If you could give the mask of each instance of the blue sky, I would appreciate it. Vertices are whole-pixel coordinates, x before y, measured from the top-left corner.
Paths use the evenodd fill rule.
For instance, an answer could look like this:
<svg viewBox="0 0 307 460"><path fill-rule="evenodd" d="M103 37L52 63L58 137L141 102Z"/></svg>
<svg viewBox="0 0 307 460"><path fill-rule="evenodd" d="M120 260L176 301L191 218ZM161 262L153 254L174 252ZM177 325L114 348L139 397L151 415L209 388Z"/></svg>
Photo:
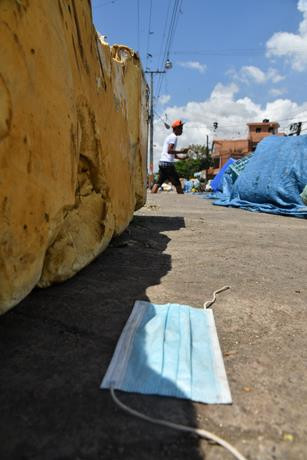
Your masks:
<svg viewBox="0 0 307 460"><path fill-rule="evenodd" d="M92 0L93 18L97 30L106 37L110 45L117 43L125 44L139 52L144 70L163 70L163 62L168 56L174 66L162 77L154 76L155 111L164 119L183 118L186 123L181 144L197 143L204 144L206 137L237 138L246 136L246 123L266 118L280 122L281 129L287 132L292 121L306 121L303 128L307 128L307 0L177 0ZM157 115L155 121L154 140L157 157L167 131ZM211 124L218 121L218 129L214 132Z"/></svg>

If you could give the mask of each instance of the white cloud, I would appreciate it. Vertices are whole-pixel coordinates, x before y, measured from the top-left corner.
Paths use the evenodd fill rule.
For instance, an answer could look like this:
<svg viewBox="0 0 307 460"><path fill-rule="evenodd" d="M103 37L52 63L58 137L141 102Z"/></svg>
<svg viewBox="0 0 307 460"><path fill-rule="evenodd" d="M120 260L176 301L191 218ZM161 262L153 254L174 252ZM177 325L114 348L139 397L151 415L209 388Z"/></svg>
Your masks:
<svg viewBox="0 0 307 460"><path fill-rule="evenodd" d="M184 106L179 107L175 106L170 106L164 109L168 120L183 119L186 123L184 127L183 134L179 139L179 148L192 144L206 144L206 137L208 134L210 146L214 135L216 138L224 138L233 139L246 137L247 133L246 123L256 121L261 121L265 118L275 121L281 121L281 127L283 128L289 125L293 121L300 119L307 120L307 101L300 105L288 99L278 99L263 106L256 103L249 97L237 98L236 96L239 90L238 86L233 83L226 85L218 83L213 90L209 98L201 102L189 102ZM165 128L161 120L156 120L154 127L154 161L156 170L159 159L163 143L165 136L172 131ZM218 122L218 128L215 135L213 131L213 122Z"/></svg>
<svg viewBox="0 0 307 460"><path fill-rule="evenodd" d="M280 75L276 69L270 68L267 73L267 79L272 81L273 83L277 83L285 79L285 76Z"/></svg>
<svg viewBox="0 0 307 460"><path fill-rule="evenodd" d="M164 105L170 101L171 97L170 95L161 95L159 98L159 103L162 105Z"/></svg>
<svg viewBox="0 0 307 460"><path fill-rule="evenodd" d="M234 96L239 90L238 86L236 84L232 83L228 85L224 85L220 83L218 83L214 88L211 94L210 99L211 100L223 100L232 101L234 97Z"/></svg>
<svg viewBox="0 0 307 460"><path fill-rule="evenodd" d="M241 68L241 72L240 72L243 78L245 78L253 80L257 83L264 83L266 80L266 76L264 72L260 69L254 66L245 66Z"/></svg>
<svg viewBox="0 0 307 460"><path fill-rule="evenodd" d="M186 62L179 62L178 64L183 67L186 68L199 71L200 73L204 73L206 71L207 67L205 64L202 64L197 61L188 61Z"/></svg>
<svg viewBox="0 0 307 460"><path fill-rule="evenodd" d="M287 58L294 70L301 71L307 69L307 0L299 0L297 6L298 10L303 14L303 19L299 25L299 29L297 34L285 32L276 32L266 43L268 57L274 57L274 56Z"/></svg>
<svg viewBox="0 0 307 460"><path fill-rule="evenodd" d="M249 83L252 82L258 84L264 84L270 82L277 83L285 79L285 77L279 74L277 70L273 68L269 68L267 72L262 71L260 68L253 66L243 66L238 73L232 69L227 73L235 79L245 83Z"/></svg>
<svg viewBox="0 0 307 460"><path fill-rule="evenodd" d="M280 96L286 93L287 93L287 89L285 88L272 88L269 92L271 95L275 97Z"/></svg>

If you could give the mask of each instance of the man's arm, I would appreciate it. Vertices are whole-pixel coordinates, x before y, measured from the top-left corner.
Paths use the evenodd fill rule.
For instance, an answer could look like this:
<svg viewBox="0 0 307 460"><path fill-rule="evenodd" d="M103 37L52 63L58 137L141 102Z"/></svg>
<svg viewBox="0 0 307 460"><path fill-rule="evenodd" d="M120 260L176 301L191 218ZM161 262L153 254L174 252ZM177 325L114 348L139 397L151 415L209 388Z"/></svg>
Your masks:
<svg viewBox="0 0 307 460"><path fill-rule="evenodd" d="M184 148L179 150L175 150L174 147L176 145L172 144L169 144L168 149L168 153L175 156L175 158L181 159L185 159L187 158L183 158L177 157L177 154L183 154L187 153L189 149L188 148Z"/></svg>

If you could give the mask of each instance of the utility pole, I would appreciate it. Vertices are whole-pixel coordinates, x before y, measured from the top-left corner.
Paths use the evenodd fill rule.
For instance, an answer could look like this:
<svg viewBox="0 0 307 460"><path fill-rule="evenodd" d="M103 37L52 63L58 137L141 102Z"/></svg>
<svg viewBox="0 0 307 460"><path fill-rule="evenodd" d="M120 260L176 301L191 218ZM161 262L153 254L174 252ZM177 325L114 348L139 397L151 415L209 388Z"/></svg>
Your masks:
<svg viewBox="0 0 307 460"><path fill-rule="evenodd" d="M149 133L150 137L149 146L149 186L151 187L153 183L154 179L153 175L154 171L153 162L153 122L154 118L153 103L153 91L154 93L153 84L153 76L156 74L163 74L167 72L165 71L161 71L157 70L155 71L145 71L145 73L150 74L150 113L149 118L150 126Z"/></svg>

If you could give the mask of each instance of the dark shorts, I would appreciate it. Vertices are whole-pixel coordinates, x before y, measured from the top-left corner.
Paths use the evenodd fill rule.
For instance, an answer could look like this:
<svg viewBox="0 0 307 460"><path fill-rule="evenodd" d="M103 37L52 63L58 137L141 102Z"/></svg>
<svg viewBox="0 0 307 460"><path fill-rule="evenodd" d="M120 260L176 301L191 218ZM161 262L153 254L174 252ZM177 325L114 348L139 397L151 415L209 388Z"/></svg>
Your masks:
<svg viewBox="0 0 307 460"><path fill-rule="evenodd" d="M176 187L180 185L180 182L178 174L173 163L161 162L159 164L159 177L157 183L160 187L165 181L169 180Z"/></svg>

